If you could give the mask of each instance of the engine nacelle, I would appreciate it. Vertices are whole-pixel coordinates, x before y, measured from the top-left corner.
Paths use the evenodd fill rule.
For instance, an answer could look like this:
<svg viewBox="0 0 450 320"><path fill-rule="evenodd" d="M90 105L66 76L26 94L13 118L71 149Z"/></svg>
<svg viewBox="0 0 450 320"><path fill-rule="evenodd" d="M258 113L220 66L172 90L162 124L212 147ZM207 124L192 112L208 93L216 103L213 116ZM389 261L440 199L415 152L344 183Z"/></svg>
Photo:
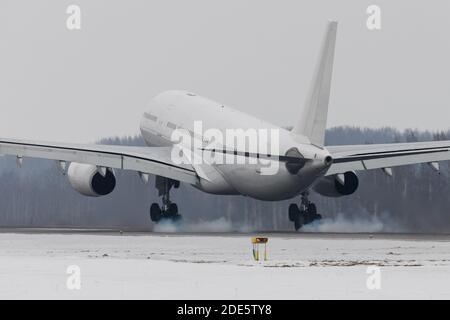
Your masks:
<svg viewBox="0 0 450 320"><path fill-rule="evenodd" d="M97 197L109 194L113 191L116 185L116 179L112 169L107 168L104 177L100 172L96 165L77 163L72 162L69 166L68 171L68 179L73 188L80 193L87 196Z"/></svg>
<svg viewBox="0 0 450 320"><path fill-rule="evenodd" d="M339 179L337 175L328 176L321 179L313 186L313 190L318 193L324 196L331 197L339 197L349 195L354 193L357 189L359 184L359 180L357 176L354 172L349 171L343 174L344 179Z"/></svg>

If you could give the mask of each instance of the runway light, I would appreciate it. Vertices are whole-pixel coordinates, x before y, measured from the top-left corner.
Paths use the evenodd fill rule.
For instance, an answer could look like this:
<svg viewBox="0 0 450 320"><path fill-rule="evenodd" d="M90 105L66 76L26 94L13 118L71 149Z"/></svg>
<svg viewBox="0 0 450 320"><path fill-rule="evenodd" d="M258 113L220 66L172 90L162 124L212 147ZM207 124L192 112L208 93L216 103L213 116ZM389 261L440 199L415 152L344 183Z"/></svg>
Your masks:
<svg viewBox="0 0 450 320"><path fill-rule="evenodd" d="M259 248L261 244L264 244L264 261L267 261L267 246L268 238L262 237L252 237L251 240L253 247L253 257L255 261L259 261L260 256L259 253Z"/></svg>

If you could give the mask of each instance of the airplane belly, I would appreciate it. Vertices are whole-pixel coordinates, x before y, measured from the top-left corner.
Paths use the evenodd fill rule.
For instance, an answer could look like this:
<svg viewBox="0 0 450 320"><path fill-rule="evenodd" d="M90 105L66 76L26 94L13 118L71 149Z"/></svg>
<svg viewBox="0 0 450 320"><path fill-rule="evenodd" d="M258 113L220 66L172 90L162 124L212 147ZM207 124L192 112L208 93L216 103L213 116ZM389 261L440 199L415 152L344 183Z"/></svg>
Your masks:
<svg viewBox="0 0 450 320"><path fill-rule="evenodd" d="M260 174L260 165L223 165L218 168L220 170L229 184L242 195L248 196L256 199L268 201L278 201L292 198L298 195L309 187L315 179L311 177L291 174L284 168L280 167L276 174L270 175L264 175Z"/></svg>
<svg viewBox="0 0 450 320"><path fill-rule="evenodd" d="M238 195L240 194L223 176L213 165L196 165L195 168L200 177L200 178L197 184L193 186L202 191L213 194L222 195Z"/></svg>

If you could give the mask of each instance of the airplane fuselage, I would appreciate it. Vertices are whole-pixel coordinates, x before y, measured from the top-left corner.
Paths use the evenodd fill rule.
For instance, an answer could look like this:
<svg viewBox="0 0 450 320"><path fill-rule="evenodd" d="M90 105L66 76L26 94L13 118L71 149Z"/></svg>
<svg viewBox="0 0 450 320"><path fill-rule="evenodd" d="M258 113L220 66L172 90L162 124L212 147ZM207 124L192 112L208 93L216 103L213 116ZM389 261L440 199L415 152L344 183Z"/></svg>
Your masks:
<svg viewBox="0 0 450 320"><path fill-rule="evenodd" d="M306 137L295 135L287 130L224 105L185 91L166 91L153 98L140 123L140 130L147 146L166 146L174 144L173 131L182 129L189 133L193 140L197 140L197 148L193 151L201 154L202 159L207 152L223 152L235 161L223 163L193 163L194 167L199 174L199 181L194 187L209 193L227 195L244 195L259 199L272 201L288 199L296 196L310 187L316 180L324 175L331 164L332 160L329 153L326 149L312 145ZM208 130L215 130L221 132L223 137L227 137L227 130L240 130L245 133L255 130L259 132L265 132L276 133L276 138L269 139L269 133L264 141L264 152L250 148L246 145L238 147L225 139L219 144L213 144L208 134ZM279 156L292 155L312 160L307 161L298 171L292 172L284 162L279 160ZM264 158L264 164L248 161L251 157L260 159ZM271 167L277 169L264 175L264 167Z"/></svg>

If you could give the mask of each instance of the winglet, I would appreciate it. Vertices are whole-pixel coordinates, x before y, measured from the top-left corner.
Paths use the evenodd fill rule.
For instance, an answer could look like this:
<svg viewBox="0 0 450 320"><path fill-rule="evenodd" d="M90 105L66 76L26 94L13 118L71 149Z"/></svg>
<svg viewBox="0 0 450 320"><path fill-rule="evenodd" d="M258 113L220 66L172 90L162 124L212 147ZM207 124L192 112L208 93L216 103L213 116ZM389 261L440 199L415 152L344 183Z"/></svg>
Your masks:
<svg viewBox="0 0 450 320"><path fill-rule="evenodd" d="M328 21L326 32L322 45L319 59L317 62L312 81L311 87L297 125L293 128L292 133L308 137L311 143L318 146L324 146L325 133L327 118L333 65L337 28L337 21Z"/></svg>

